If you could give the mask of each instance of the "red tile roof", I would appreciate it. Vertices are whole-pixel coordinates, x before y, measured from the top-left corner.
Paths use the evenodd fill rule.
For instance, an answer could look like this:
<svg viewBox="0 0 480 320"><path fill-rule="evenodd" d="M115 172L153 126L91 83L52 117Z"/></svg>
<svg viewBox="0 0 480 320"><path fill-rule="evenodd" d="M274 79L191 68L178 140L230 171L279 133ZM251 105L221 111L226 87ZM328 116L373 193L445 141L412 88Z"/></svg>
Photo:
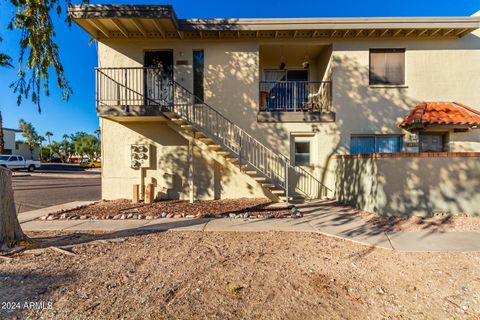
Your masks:
<svg viewBox="0 0 480 320"><path fill-rule="evenodd" d="M479 111L457 102L420 102L401 123L399 127L405 127L431 125L461 125L476 126L480 125L480 111Z"/></svg>

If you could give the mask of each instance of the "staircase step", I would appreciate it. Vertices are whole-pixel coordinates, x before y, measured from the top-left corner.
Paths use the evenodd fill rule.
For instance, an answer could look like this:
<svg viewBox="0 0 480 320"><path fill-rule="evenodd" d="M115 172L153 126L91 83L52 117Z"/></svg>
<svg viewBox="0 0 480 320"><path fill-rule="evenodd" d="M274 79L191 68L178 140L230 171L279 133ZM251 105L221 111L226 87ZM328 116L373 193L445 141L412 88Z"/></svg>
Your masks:
<svg viewBox="0 0 480 320"><path fill-rule="evenodd" d="M199 138L200 141L208 145L210 145L214 143L214 140L209 138Z"/></svg>
<svg viewBox="0 0 480 320"><path fill-rule="evenodd" d="M226 160L232 163L238 163L239 159L237 158L227 158Z"/></svg>
<svg viewBox="0 0 480 320"><path fill-rule="evenodd" d="M249 175L256 175L258 172L254 170L248 170L246 171L243 172Z"/></svg>
<svg viewBox="0 0 480 320"><path fill-rule="evenodd" d="M176 113L172 112L163 112L163 116L164 115L169 118L175 117L176 115Z"/></svg>
<svg viewBox="0 0 480 320"><path fill-rule="evenodd" d="M211 144L213 145L208 145L208 148L214 150L219 150L223 148L219 145L215 145Z"/></svg>
<svg viewBox="0 0 480 320"><path fill-rule="evenodd" d="M224 151L218 151L217 154L221 156L228 157L230 154L230 152Z"/></svg>
<svg viewBox="0 0 480 320"><path fill-rule="evenodd" d="M270 190L270 192L277 195L281 194L285 194L285 191L283 190L276 189L274 190Z"/></svg>
<svg viewBox="0 0 480 320"><path fill-rule="evenodd" d="M212 139L206 138L206 135L204 133L200 132L196 132L195 134L195 138L197 138L201 140L202 139L207 139L211 140Z"/></svg>
<svg viewBox="0 0 480 320"><path fill-rule="evenodd" d="M260 185L265 188L270 188L268 189L273 188L276 186L274 184L264 183Z"/></svg>
<svg viewBox="0 0 480 320"><path fill-rule="evenodd" d="M193 126L191 125L182 125L180 126L183 130L188 131L193 131Z"/></svg>
<svg viewBox="0 0 480 320"><path fill-rule="evenodd" d="M263 177L254 177L252 178L256 181L260 181L258 182L263 181L267 181L267 178Z"/></svg>
<svg viewBox="0 0 480 320"><path fill-rule="evenodd" d="M186 123L186 121L182 119L178 118L172 118L171 121L175 122L177 124L182 124Z"/></svg>

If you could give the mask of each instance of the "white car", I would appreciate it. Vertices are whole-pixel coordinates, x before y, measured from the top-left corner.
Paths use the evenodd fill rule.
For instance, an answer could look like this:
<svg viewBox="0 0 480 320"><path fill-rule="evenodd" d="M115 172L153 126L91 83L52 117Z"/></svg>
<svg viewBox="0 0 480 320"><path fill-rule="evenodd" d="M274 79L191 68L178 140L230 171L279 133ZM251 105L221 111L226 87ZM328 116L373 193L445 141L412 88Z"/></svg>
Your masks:
<svg viewBox="0 0 480 320"><path fill-rule="evenodd" d="M15 155L0 155L0 167L11 169L11 170L26 169L30 172L32 172L36 169L40 168L41 164L41 162L40 161L30 160L25 160L23 156Z"/></svg>

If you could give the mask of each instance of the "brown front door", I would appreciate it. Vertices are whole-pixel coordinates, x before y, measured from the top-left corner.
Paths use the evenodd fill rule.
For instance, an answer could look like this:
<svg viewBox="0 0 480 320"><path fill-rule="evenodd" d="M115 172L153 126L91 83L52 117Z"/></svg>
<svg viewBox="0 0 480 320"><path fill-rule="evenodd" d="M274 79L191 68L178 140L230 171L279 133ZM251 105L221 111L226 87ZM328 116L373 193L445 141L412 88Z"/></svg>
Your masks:
<svg viewBox="0 0 480 320"><path fill-rule="evenodd" d="M173 80L173 50L166 50L164 51L149 51L145 52L144 65L146 67L144 76L145 78L145 105L160 105L162 106L169 105L173 102L172 80Z"/></svg>

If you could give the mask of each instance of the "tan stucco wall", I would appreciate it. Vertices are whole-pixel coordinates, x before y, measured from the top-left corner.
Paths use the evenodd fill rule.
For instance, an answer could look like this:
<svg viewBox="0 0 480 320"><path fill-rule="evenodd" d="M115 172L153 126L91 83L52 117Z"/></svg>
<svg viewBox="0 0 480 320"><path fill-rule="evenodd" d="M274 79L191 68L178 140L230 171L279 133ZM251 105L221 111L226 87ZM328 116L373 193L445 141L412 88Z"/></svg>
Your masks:
<svg viewBox="0 0 480 320"><path fill-rule="evenodd" d="M15 148L15 132L7 129L4 129L3 132L4 138L3 136L4 142L4 148L13 151Z"/></svg>
<svg viewBox="0 0 480 320"><path fill-rule="evenodd" d="M333 54L333 96L334 109L337 113L337 126L341 136L339 148L348 154L350 134L385 133L405 133L397 126L418 101L457 101L478 109L480 108L480 55L480 31L475 32L461 39L435 40L347 41L334 43ZM397 88L374 88L369 86L369 48L406 48L406 86ZM468 133L450 135L450 151L480 151L479 139L480 135L479 130L473 130Z"/></svg>
<svg viewBox="0 0 480 320"><path fill-rule="evenodd" d="M336 188L338 200L352 205L367 211L387 215L419 215L424 216L437 213L480 215L480 162L478 157L465 157L433 158L381 158L339 159L335 160L338 177Z"/></svg>
<svg viewBox="0 0 480 320"><path fill-rule="evenodd" d="M106 119L101 119L103 164L102 173L102 199L132 198L132 184L141 184L141 170L130 168L131 159L130 148L131 144L150 144L152 163L151 167L144 169L144 183L153 183L155 188L155 196L159 198L182 199L188 199L189 192L188 183L188 142L181 136L163 122L128 122L120 123ZM245 183L236 173L229 170L203 154L196 146L194 152L194 191L196 199L210 199L248 197L266 197L258 186ZM165 178L165 174L173 175L173 188L169 188Z"/></svg>
<svg viewBox="0 0 480 320"><path fill-rule="evenodd" d="M166 43L160 40L148 39L107 40L99 45L99 67L143 66L144 50L174 49L174 60L187 60L189 65L175 66L175 79L188 89L192 89L192 50L197 49L205 50L205 101L273 150L288 156L292 153L291 143L293 134L313 133L312 142L313 162L310 169L333 190L335 172L332 156L337 153L349 153L350 134L385 133L405 133L397 126L417 101L427 100L440 101L458 101L480 109L480 31L476 32L461 39L431 40L392 40L388 41L362 40L329 41L319 40L272 41L266 42L260 40L251 42L231 41L174 41ZM333 74L333 109L336 113L336 123L257 123L257 114L259 102L259 84L262 68L268 64L260 59L262 46L290 46L299 44L305 45L312 44L328 48L312 59L311 67L316 69L317 77ZM406 86L401 88L372 88L368 86L369 48L406 48ZM480 151L480 129L471 132L451 135L449 145L450 151ZM108 186L104 183L104 193L110 197L126 194L121 187ZM110 174L118 180L130 179L123 169L113 167ZM112 141L118 147L125 142ZM105 134L108 140L108 130Z"/></svg>
<svg viewBox="0 0 480 320"><path fill-rule="evenodd" d="M31 152L29 147L28 145L24 143L20 143L16 149L12 150L12 154L23 156L26 159L36 160L40 160L40 149L39 147L35 147Z"/></svg>

